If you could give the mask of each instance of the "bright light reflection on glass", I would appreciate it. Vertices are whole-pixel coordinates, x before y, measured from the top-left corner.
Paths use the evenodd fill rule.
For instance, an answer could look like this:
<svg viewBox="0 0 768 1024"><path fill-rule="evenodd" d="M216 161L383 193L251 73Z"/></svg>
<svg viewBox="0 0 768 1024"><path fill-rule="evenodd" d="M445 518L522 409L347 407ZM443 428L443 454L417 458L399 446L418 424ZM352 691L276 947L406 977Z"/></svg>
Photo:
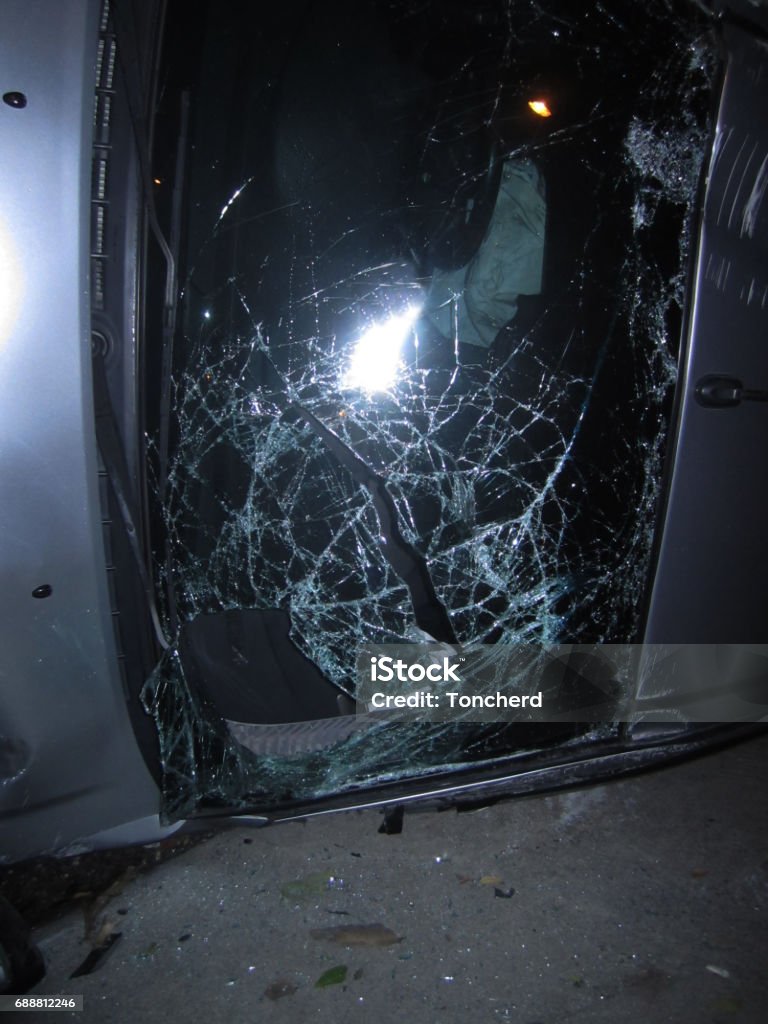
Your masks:
<svg viewBox="0 0 768 1024"><path fill-rule="evenodd" d="M342 381L344 387L361 389L369 394L387 390L395 383L402 368L402 348L415 322L421 311L419 307L410 307L405 312L374 324L357 340L348 369Z"/></svg>

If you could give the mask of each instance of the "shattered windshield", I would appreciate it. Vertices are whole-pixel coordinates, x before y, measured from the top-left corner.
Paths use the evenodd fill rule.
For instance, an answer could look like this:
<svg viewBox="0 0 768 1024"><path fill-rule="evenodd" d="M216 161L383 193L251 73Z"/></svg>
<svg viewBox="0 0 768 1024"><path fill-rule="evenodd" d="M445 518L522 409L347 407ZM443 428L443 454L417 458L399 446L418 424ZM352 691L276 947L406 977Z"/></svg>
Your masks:
<svg viewBox="0 0 768 1024"><path fill-rule="evenodd" d="M157 530L156 569L171 646L144 692L161 740L166 815L180 816L208 806L269 807L515 755L554 742L574 742L591 728L350 723L356 655L364 644L632 643L640 634L676 373L695 202L709 139L717 45L707 15L694 2L605 2L578 9L545 0L367 0L287 3L212 5L193 23L185 5L171 3L153 165L159 214L175 243L179 271L176 326L149 450Z"/></svg>

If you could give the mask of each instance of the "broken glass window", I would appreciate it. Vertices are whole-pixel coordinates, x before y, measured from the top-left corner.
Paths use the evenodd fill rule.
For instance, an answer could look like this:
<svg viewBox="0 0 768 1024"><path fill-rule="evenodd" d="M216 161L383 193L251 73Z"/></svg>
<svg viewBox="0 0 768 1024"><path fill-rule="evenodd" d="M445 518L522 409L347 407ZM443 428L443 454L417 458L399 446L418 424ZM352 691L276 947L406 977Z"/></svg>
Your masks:
<svg viewBox="0 0 768 1024"><path fill-rule="evenodd" d="M637 640L650 562L684 306L693 213L708 144L717 48L713 25L701 4L671 0L596 3L578 11L548 0L363 0L325 4L289 2L280 5L214 4L195 22L184 5L170 5L161 124L171 124L181 90L189 96L190 121L181 143L171 131L155 145L158 182L176 179L182 201L179 299L168 395L169 440L149 439L162 541L156 553L171 647L144 690L163 750L165 813L174 818L208 807L267 808L502 758L579 737L576 728L357 723L351 716L356 651L366 643L625 643Z"/></svg>

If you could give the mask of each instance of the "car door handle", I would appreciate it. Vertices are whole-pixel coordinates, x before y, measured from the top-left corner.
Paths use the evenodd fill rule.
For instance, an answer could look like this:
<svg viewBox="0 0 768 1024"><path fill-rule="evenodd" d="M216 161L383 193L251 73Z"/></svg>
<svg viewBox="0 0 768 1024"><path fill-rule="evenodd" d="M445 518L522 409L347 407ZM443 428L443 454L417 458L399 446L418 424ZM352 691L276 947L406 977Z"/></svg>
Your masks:
<svg viewBox="0 0 768 1024"><path fill-rule="evenodd" d="M708 375L701 378L696 385L695 392L696 400L703 406L711 408L726 408L738 406L742 401L753 401L764 402L768 401L768 390L754 389L745 388L740 380L734 377L719 375Z"/></svg>

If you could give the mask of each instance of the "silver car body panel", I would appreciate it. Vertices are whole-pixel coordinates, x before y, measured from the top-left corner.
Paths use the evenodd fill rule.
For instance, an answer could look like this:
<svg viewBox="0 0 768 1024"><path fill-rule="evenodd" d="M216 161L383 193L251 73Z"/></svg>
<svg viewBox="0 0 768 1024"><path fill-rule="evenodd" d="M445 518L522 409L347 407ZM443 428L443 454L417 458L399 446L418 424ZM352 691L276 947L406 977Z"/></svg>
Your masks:
<svg viewBox="0 0 768 1024"><path fill-rule="evenodd" d="M738 379L746 389L768 389L768 203L764 200L768 178L768 137L758 115L768 104L768 82L765 77L765 42L729 25L725 33L728 58L702 214L685 359L681 368L679 424L645 636L646 643L749 644L764 638L768 615L768 540L764 513L768 498L768 460L765 456L768 406L764 401L745 401L733 406L707 407L696 398L697 385L710 374Z"/></svg>
<svg viewBox="0 0 768 1024"><path fill-rule="evenodd" d="M3 584L0 601L0 860L12 860L65 847L95 832L137 821L136 839L160 838L157 790L140 755L127 714L112 628L98 486L98 468L93 413L89 287L90 225L89 215L94 81L100 4L93 0L5 0L0 51L4 90L24 93L26 106L0 105L0 276L3 282L0 298L0 414L3 423L0 450L0 554ZM34 598L33 591L50 586L50 596Z"/></svg>

